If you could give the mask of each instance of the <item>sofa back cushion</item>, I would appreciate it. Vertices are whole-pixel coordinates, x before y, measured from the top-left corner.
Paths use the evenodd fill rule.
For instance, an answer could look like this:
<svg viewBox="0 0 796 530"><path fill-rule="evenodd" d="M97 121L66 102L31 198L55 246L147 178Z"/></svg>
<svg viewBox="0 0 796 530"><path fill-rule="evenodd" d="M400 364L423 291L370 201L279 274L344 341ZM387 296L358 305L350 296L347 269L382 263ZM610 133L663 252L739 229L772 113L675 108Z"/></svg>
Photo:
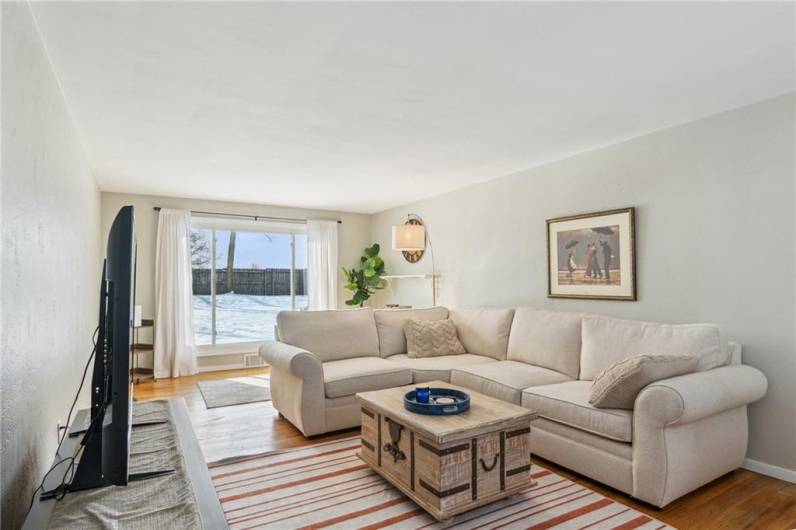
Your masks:
<svg viewBox="0 0 796 530"><path fill-rule="evenodd" d="M280 311L277 316L280 341L306 350L318 356L322 362L358 357L378 356L379 342L372 308L365 309L318 311Z"/></svg>
<svg viewBox="0 0 796 530"><path fill-rule="evenodd" d="M448 309L444 307L434 307L421 309L380 309L373 311L378 334L379 346L379 351L382 357L386 357L407 352L407 345L404 332L404 324L409 320L424 320L428 321L439 320L444 320L448 318Z"/></svg>
<svg viewBox="0 0 796 530"><path fill-rule="evenodd" d="M450 318L456 324L458 336L468 353L486 356L505 361L510 330L515 309L497 308L467 308L465 309L450 309Z"/></svg>
<svg viewBox="0 0 796 530"><path fill-rule="evenodd" d="M524 307L516 308L509 338L507 355L507 359L551 369L577 379L579 374L581 349L581 322L584 315L579 313L547 311Z"/></svg>
<svg viewBox="0 0 796 530"><path fill-rule="evenodd" d="M734 365L738 365L742 364L742 346L740 343L733 341L728 341L728 345L729 355L730 359L728 364Z"/></svg>
<svg viewBox="0 0 796 530"><path fill-rule="evenodd" d="M584 316L582 323L582 339L580 380L593 380L602 370L615 363L634 355L692 355L699 358L697 372L725 365L729 362L729 352L722 328L715 324L692 324L676 325L616 319L607 317Z"/></svg>

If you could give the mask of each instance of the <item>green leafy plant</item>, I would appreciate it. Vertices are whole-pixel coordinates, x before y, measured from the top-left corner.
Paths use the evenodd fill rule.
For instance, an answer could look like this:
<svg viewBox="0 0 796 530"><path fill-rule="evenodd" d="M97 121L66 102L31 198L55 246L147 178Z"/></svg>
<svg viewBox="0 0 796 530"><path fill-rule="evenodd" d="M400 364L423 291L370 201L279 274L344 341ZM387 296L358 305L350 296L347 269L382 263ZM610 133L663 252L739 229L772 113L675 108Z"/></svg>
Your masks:
<svg viewBox="0 0 796 530"><path fill-rule="evenodd" d="M375 291L384 288L384 281L380 278L384 273L384 261L379 255L380 247L376 242L372 246L364 249L364 254L360 259L362 267L361 270L341 268L347 280L345 288L353 292L353 297L345 302L348 306L363 306L364 302L368 300Z"/></svg>

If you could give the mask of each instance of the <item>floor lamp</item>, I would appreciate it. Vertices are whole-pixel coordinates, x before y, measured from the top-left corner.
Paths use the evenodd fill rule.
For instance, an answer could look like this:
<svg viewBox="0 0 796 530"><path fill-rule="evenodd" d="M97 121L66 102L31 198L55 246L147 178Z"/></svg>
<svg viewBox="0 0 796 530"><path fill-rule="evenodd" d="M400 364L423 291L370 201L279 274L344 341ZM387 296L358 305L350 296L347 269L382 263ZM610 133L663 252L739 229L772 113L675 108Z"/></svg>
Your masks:
<svg viewBox="0 0 796 530"><path fill-rule="evenodd" d="M424 255L427 242L430 253L432 270L431 278L432 284L432 305L436 306L436 279L433 249L432 243L422 219L418 214L408 214L408 218L405 224L392 226L392 249L396 251L401 251L405 259L411 263L417 263Z"/></svg>

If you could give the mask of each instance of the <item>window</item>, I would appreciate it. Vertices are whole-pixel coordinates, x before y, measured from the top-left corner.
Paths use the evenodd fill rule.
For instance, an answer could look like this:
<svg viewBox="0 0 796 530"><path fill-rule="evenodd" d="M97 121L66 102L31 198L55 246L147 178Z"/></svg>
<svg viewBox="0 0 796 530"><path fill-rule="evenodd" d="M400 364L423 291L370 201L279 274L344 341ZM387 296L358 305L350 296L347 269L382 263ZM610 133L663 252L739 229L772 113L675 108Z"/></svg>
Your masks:
<svg viewBox="0 0 796 530"><path fill-rule="evenodd" d="M223 221L212 219L195 218L192 224L191 242L192 256L194 325L196 344L206 350L260 342L273 339L277 313L283 309L305 310L309 307L306 289L307 267L307 245L306 226L298 224L246 221Z"/></svg>

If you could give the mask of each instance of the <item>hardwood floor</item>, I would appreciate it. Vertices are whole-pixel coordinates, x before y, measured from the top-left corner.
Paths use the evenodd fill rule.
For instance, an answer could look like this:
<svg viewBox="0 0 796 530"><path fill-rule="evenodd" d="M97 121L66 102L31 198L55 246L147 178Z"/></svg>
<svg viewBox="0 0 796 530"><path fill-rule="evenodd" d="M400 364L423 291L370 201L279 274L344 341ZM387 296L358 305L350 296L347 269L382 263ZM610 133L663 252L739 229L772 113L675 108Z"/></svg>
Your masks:
<svg viewBox="0 0 796 530"><path fill-rule="evenodd" d="M199 380L213 380L267 374L267 368L200 373L193 376L142 382L134 387L135 399L144 400L175 397L184 398L191 417L196 435L208 462L213 462L242 455L257 454L274 450L295 447L357 435L360 431L356 429L307 439L287 421L279 418L270 401L226 407L207 409L196 384Z"/></svg>
<svg viewBox="0 0 796 530"><path fill-rule="evenodd" d="M742 469L724 476L680 499L661 510L636 501L624 494L606 487L545 460L538 459L538 463L568 478L680 529L773 529L780 530L796 528L796 485ZM244 455L261 453L278 449L301 446L356 435L360 430L354 429L307 439L287 421L280 418L270 402L264 402L212 409L207 409L196 385L197 381L268 374L267 368L204 373L189 377L143 382L135 386L135 398L142 400L172 397L185 398L197 437L208 462Z"/></svg>

